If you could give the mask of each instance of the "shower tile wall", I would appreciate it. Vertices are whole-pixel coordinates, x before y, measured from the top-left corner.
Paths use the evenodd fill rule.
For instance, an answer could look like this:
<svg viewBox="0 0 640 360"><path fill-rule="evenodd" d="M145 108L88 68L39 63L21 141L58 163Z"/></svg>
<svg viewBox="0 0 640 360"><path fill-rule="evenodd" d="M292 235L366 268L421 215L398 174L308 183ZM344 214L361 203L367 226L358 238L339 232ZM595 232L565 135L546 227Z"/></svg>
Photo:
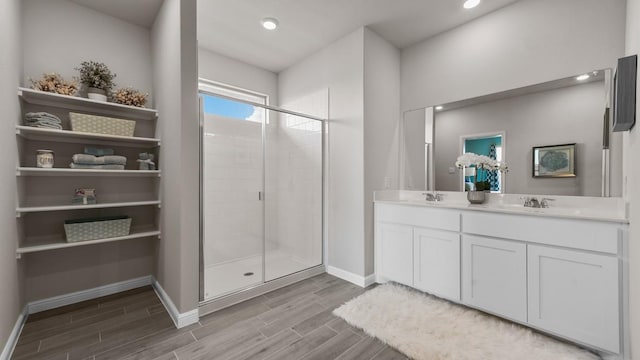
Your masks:
<svg viewBox="0 0 640 360"><path fill-rule="evenodd" d="M262 203L258 198L258 193L262 188L262 127L260 123L244 121L206 114L204 121L203 151L205 163L203 167L204 203L205 239L204 254L205 266L216 264L262 254L263 214Z"/></svg>

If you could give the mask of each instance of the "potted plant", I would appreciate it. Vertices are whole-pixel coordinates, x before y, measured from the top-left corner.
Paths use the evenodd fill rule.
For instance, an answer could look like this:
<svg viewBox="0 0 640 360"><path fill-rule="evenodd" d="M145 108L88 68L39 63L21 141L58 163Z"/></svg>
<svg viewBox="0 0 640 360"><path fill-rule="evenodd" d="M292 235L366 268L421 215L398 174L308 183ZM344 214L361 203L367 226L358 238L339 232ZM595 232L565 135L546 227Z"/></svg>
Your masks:
<svg viewBox="0 0 640 360"><path fill-rule="evenodd" d="M485 192L491 191L491 184L482 175L483 172L495 171L506 172L508 171L507 166L499 163L499 162L484 155L480 155L472 153L465 153L457 158L455 165L461 169L473 167L475 169L474 184L474 189L470 189L467 192L467 198L470 203L477 204L483 203L486 199Z"/></svg>
<svg viewBox="0 0 640 360"><path fill-rule="evenodd" d="M32 89L42 91L55 93L63 95L73 96L78 89L78 84L74 81L66 81L60 74L54 73L45 73L40 80L36 80L29 78L29 80L32 84Z"/></svg>
<svg viewBox="0 0 640 360"><path fill-rule="evenodd" d="M107 102L107 97L115 85L113 79L117 76L103 63L92 61L83 61L77 69L80 73L80 81L86 88L88 98L100 101Z"/></svg>
<svg viewBox="0 0 640 360"><path fill-rule="evenodd" d="M148 94L143 93L133 88L129 87L124 87L117 90L113 92L112 99L115 103L132 106L139 107L145 107L146 101L147 103Z"/></svg>

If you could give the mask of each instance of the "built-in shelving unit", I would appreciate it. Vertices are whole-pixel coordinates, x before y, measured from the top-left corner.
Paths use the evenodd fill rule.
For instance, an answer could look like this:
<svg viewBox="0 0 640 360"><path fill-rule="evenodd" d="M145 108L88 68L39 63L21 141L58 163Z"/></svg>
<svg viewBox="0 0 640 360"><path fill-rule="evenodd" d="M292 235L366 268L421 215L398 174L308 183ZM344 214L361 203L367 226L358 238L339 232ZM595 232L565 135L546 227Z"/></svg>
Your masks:
<svg viewBox="0 0 640 360"><path fill-rule="evenodd" d="M129 106L77 97L61 95L19 87L17 93L21 104L23 115L28 112L50 112L62 120L62 130L16 125L16 138L19 154L16 170L18 198L16 208L16 216L22 227L21 236L16 252L17 258L21 258L23 254L137 239L161 238L158 221L158 210L161 206L159 195L159 185L161 170L138 170L137 159L139 152L152 152L157 156L161 141L156 135L157 110ZM105 216L123 215L132 216L132 225L130 235L77 242L67 242L63 230L64 220ZM77 112L137 121L134 136L120 136L72 131L68 112ZM96 147L107 147L115 150L116 154L128 157L126 170L77 169L64 167L69 165L73 154L82 153L85 146ZM83 205L70 204L75 188L90 188L96 187L97 204ZM36 168L35 157L37 149L51 149L55 154L54 168ZM143 201L116 201L129 198ZM61 204L68 195L69 204Z"/></svg>
<svg viewBox="0 0 640 360"><path fill-rule="evenodd" d="M18 125L16 128L16 134L28 140L50 141L72 143L85 143L90 142L102 145L113 145L124 144L131 147L139 147L160 146L160 139L156 138L130 137L79 132L65 130L47 129Z"/></svg>
<svg viewBox="0 0 640 360"><path fill-rule="evenodd" d="M160 205L161 203L158 199L153 201L124 202L112 203L103 203L83 205L67 205L45 206L19 207L16 208L16 213L18 217L22 214L38 212L66 211L73 210L99 209L112 208L120 208L138 206L143 206Z"/></svg>
<svg viewBox="0 0 640 360"><path fill-rule="evenodd" d="M77 111L88 112L108 116L117 116L126 115L128 119L135 120L157 120L158 114L155 109L150 109L93 100L92 99L62 95L25 88L20 87L18 90L18 96L23 102L35 105L62 108L72 111Z"/></svg>
<svg viewBox="0 0 640 360"><path fill-rule="evenodd" d="M129 235L116 237L75 242L70 243L61 238L57 241L49 241L31 244L17 248L16 252L19 258L23 254L51 250L99 244L127 240L139 239L151 237L160 237L161 233L158 229L151 231L132 231Z"/></svg>
<svg viewBox="0 0 640 360"><path fill-rule="evenodd" d="M161 177L161 170L109 170L87 169L55 168L20 167L18 167L16 171L16 176L67 176L84 177L88 176L105 177Z"/></svg>

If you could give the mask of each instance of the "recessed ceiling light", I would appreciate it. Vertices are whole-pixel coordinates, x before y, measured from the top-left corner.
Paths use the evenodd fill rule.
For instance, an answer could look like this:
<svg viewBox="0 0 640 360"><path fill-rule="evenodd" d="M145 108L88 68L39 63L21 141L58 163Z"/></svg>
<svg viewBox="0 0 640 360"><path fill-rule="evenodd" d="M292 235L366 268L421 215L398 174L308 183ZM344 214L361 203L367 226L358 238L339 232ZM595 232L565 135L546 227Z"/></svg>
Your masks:
<svg viewBox="0 0 640 360"><path fill-rule="evenodd" d="M263 27L268 30L273 30L277 28L279 24L278 20L277 19L268 17L269 18L263 18L261 22Z"/></svg>
<svg viewBox="0 0 640 360"><path fill-rule="evenodd" d="M577 79L575 80L582 81L586 80L590 78L590 75L588 74L584 74L582 75L581 75L575 78Z"/></svg>
<svg viewBox="0 0 640 360"><path fill-rule="evenodd" d="M443 106L439 105L440 106L436 106L435 109L438 110L438 111L443 109Z"/></svg>
<svg viewBox="0 0 640 360"><path fill-rule="evenodd" d="M463 6L466 9L470 9L475 7L478 6L481 0L466 0Z"/></svg>

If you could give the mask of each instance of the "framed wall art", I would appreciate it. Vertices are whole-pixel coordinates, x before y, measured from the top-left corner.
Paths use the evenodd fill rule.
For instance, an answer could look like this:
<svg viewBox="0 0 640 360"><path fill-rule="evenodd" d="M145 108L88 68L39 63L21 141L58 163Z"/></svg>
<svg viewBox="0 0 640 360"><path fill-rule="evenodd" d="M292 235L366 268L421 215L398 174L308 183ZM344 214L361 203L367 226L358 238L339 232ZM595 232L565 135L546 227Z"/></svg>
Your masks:
<svg viewBox="0 0 640 360"><path fill-rule="evenodd" d="M575 151L576 143L559 145L533 147L533 159L532 163L533 169L533 177L551 177L555 178L564 177L576 177L575 160Z"/></svg>

